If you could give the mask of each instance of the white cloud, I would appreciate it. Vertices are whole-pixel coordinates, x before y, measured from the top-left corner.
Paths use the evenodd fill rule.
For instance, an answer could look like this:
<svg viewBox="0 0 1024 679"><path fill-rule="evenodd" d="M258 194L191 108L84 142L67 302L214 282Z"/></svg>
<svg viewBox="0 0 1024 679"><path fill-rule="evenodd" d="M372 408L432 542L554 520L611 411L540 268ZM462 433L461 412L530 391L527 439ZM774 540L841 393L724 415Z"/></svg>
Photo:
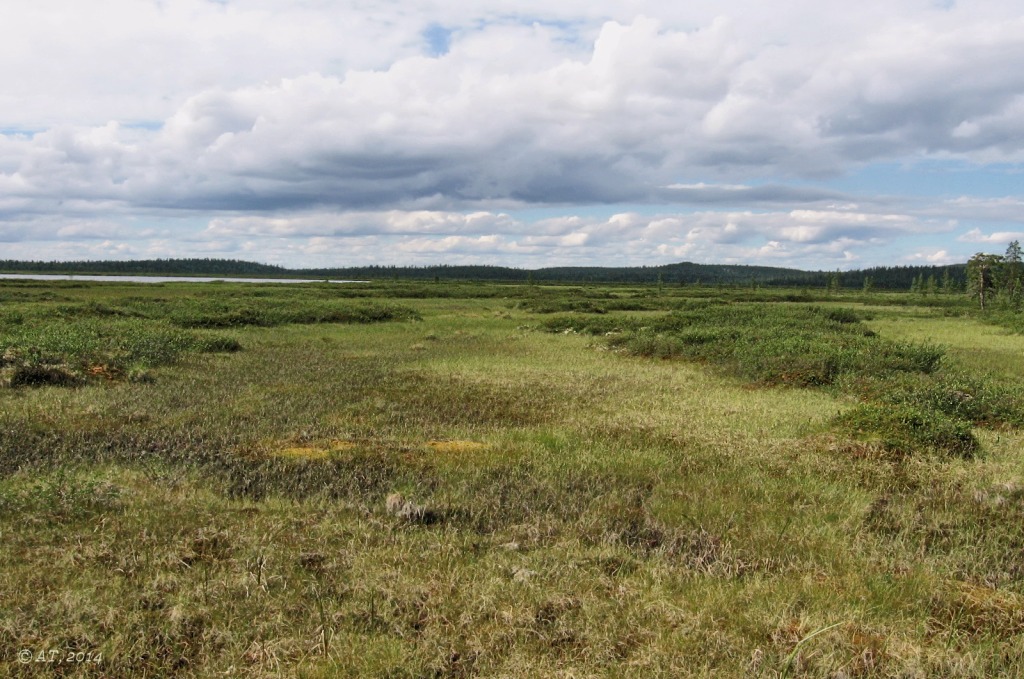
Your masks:
<svg viewBox="0 0 1024 679"><path fill-rule="evenodd" d="M999 231L991 233L983 233L980 229L975 228L958 237L960 242L1005 245L1012 241L1024 240L1024 231Z"/></svg>
<svg viewBox="0 0 1024 679"><path fill-rule="evenodd" d="M945 249L933 250L935 249L928 249L909 254L904 259L908 264L929 265L934 265L939 266L965 262L963 257L952 255Z"/></svg>
<svg viewBox="0 0 1024 679"><path fill-rule="evenodd" d="M954 157L978 163L1024 163L1024 72L1005 65L1024 62L1024 17L1012 1L938 7L926 0L897 3L867 0L855 12L831 2L764 3L732 0L712 5L523 0L513 12L500 2L339 3L315 0L300 3L112 0L101 5L39 0L7 13L0 33L0 237L10 242L85 241L108 238L167 245L166 257L205 242L266 256L329 256L334 240L368 238L357 253L383 261L393 253L492 254L511 260L546 250L601 261L678 256L828 261L861 257L879 239L951 232L959 221L1020 220L1020 195L997 199L972 195L928 206L907 199L849 195L814 183L872 162ZM582 217L587 205L663 206L604 220ZM560 216L519 220L508 215L531 206L563 210ZM438 26L450 35L446 52L437 54L425 33ZM154 234L154 224L179 224L177 238Z"/></svg>
<svg viewBox="0 0 1024 679"><path fill-rule="evenodd" d="M605 23L586 61L560 46L553 31L530 27L488 26L457 43L442 57L403 56L383 71L349 70L340 76L316 73L235 88L208 89L186 98L158 132L145 138L114 123L94 128L58 128L34 137L17 170L27 182L57 175L80 189L117 195L125 200L247 209L253 192L283 204L330 202L350 206L439 198L452 204L501 199L534 202L645 200L659 184L678 190L738 191L742 184L671 183L671 175L744 171L837 172L847 162L913 151L959 150L964 134L950 135L966 117L949 125L935 119L945 102L973 118L972 144L979 150L1018 152L1011 135L985 136L1015 109L1015 93L1024 89L1024 76L970 77L958 53L972 54L984 64L1024 51L1024 23L947 33L917 28L909 37L891 28L820 65L783 63L771 49L740 45L729 21L717 20L695 33L669 29L656 20L640 17L629 24ZM170 182L179 190L162 200L157 194ZM940 46L947 52L941 59L931 53Z"/></svg>
<svg viewBox="0 0 1024 679"><path fill-rule="evenodd" d="M742 191L749 190L753 187L741 184L710 184L703 182L691 183L693 184L676 183L666 186L667 189L701 191L710 190L733 191Z"/></svg>
<svg viewBox="0 0 1024 679"><path fill-rule="evenodd" d="M802 258L813 257L833 268L860 258L856 250L884 251L885 246L900 238L929 230L928 222L908 216L886 214L807 212L734 212L712 211L670 214L617 213L604 218L575 216L531 223L503 213L415 212L387 211L383 212L299 214L292 217L217 219L200 234L205 238L302 239L317 243L316 253L352 257L351 243L376 243L377 250L397 253L403 263L431 263L472 254L488 257L487 263L498 263L513 255L521 265L541 266L582 261L661 263L668 257L690 257L707 262L746 257L749 261L782 260L793 266Z"/></svg>
<svg viewBox="0 0 1024 679"><path fill-rule="evenodd" d="M1024 197L1005 196L997 198L962 196L958 198L946 201L940 206L931 209L932 212L944 214L962 219L971 219L997 222L1024 223Z"/></svg>

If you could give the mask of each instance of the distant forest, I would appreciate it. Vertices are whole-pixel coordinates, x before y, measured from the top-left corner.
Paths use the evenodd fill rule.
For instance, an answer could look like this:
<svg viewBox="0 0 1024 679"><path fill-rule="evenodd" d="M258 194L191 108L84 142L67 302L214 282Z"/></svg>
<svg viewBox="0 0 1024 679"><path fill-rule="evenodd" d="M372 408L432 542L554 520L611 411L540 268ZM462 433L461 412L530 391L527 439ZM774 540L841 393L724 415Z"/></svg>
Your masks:
<svg viewBox="0 0 1024 679"><path fill-rule="evenodd" d="M231 275L245 276L252 275L286 277L290 271L279 266L229 259L191 258L193 259L166 259L115 261L100 260L94 261L28 261L0 260L0 272L9 273L123 275Z"/></svg>
<svg viewBox="0 0 1024 679"><path fill-rule="evenodd" d="M399 279L426 280L456 280L502 282L558 282L575 283L592 282L655 283L685 285L702 285L865 288L865 280L870 288L886 290L905 290L929 284L965 290L966 265L877 267L845 272L815 271L759 266L699 264L686 262L657 266L625 267L549 267L534 270L484 265L382 266L300 269L229 259L192 258L121 261L77 261L59 262L0 260L0 273L160 275L203 275L354 279L363 280Z"/></svg>

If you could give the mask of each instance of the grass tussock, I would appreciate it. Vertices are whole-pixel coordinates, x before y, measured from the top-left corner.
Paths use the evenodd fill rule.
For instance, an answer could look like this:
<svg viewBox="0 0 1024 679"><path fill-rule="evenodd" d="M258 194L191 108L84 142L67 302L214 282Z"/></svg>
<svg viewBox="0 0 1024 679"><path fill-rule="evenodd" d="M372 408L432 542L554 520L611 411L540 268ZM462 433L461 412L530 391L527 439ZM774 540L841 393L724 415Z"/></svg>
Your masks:
<svg viewBox="0 0 1024 679"><path fill-rule="evenodd" d="M649 318L618 317L595 320L585 317L562 316L545 321L544 326L551 331L564 332L568 331L607 336L609 347L629 354L662 359L680 358L707 363L727 373L764 385L829 386L845 374L874 375L895 372L934 372L942 362L943 351L936 346L882 340L860 323L860 317L849 309L826 309L810 306L776 306L743 303L706 305Z"/></svg>
<svg viewBox="0 0 1024 679"><path fill-rule="evenodd" d="M118 379L147 379L147 370L175 364L187 353L232 353L241 350L241 345L236 338L217 335L201 335L138 320L106 322L93 319L82 319L75 321L43 321L0 329L0 374L5 375L8 386L77 386L89 381L108 381Z"/></svg>
<svg viewBox="0 0 1024 679"><path fill-rule="evenodd" d="M836 418L834 424L838 430L858 440L879 445L884 451L894 454L932 453L957 457L971 457L978 451L979 444L967 422L949 417L936 410L925 410L902 403L892 404L870 404L859 405Z"/></svg>
<svg viewBox="0 0 1024 679"><path fill-rule="evenodd" d="M172 324L185 328L223 328L247 326L270 327L287 324L360 323L418 320L418 315L410 308L390 304L311 303L303 304L291 304L284 308L271 302L251 303L241 306L230 303L196 302L170 309L168 316Z"/></svg>
<svg viewBox="0 0 1024 679"><path fill-rule="evenodd" d="M891 405L905 404L923 410L936 412L951 418L983 427L992 428L1024 426L1024 389L1010 380L952 370L933 375L908 374L879 379L867 379L860 377L850 381L848 390L866 400Z"/></svg>

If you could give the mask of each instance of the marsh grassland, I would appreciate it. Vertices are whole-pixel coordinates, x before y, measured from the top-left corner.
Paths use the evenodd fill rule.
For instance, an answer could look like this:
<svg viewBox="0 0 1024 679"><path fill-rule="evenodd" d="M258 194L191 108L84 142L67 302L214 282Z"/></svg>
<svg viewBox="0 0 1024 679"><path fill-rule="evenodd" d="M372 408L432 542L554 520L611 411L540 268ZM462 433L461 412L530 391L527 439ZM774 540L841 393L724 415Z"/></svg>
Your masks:
<svg viewBox="0 0 1024 679"><path fill-rule="evenodd" d="M381 283L358 286L155 285L10 282L0 284L0 669L3 676L604 677L1010 677L1024 674L1024 338L973 313L966 301L902 295L692 288Z"/></svg>

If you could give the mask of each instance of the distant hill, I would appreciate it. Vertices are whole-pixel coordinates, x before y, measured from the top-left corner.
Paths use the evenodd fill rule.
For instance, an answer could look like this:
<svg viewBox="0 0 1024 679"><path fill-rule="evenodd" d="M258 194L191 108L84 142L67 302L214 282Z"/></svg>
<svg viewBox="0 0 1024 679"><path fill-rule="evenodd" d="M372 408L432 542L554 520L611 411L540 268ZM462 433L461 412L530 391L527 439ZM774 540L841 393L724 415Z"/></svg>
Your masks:
<svg viewBox="0 0 1024 679"><path fill-rule="evenodd" d="M656 266L624 267L549 267L532 270L488 265L440 265L416 267L379 266L325 268L291 268L230 259L192 258L119 261L83 261L59 262L0 260L0 272L17 273L160 275L199 275L363 279L471 280L501 282L605 282L728 285L752 285L809 287L824 286L836 275L843 288L861 288L869 276L876 289L908 290L915 278L926 280L932 276L938 285L946 278L962 290L965 277L965 265L880 267L846 272L806 271L797 269L744 265L699 264L686 262Z"/></svg>

